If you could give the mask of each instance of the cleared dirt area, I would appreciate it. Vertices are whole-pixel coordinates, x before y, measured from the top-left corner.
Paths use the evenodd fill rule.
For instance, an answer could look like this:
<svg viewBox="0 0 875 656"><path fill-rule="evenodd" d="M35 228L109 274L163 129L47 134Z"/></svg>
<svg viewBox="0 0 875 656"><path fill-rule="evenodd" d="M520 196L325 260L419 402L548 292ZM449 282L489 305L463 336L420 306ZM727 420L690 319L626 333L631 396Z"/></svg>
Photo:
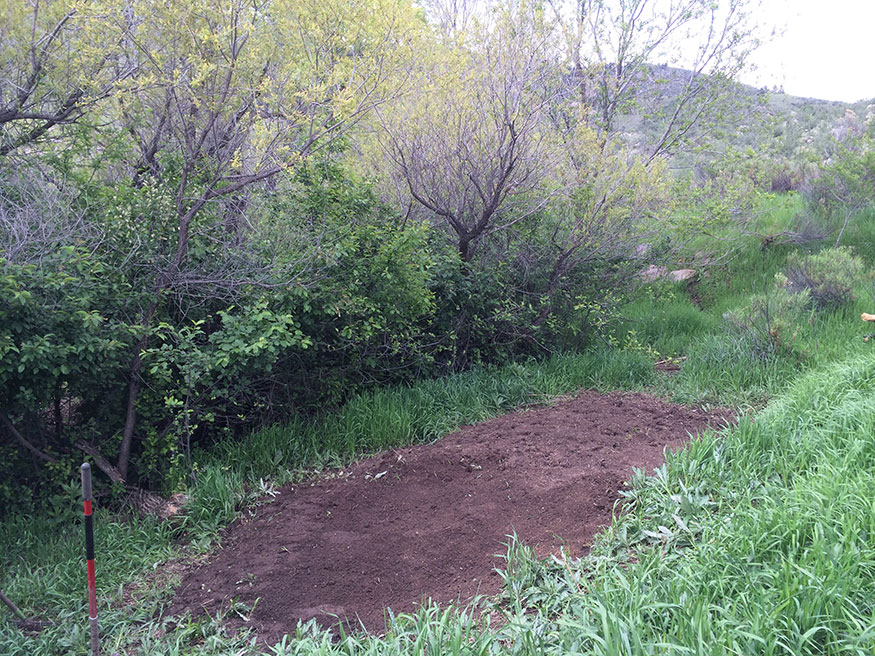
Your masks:
<svg viewBox="0 0 875 656"><path fill-rule="evenodd" d="M693 433L730 422L731 414L674 405L644 394L584 392L572 400L516 412L461 429L436 443L387 452L361 462L337 476L282 490L273 503L260 508L256 517L235 523L226 532L221 550L205 565L187 572L169 613L186 610L215 612L233 598L256 607L248 621L268 643L295 629L298 620L314 618L327 627L344 618L355 629L360 621L369 631L382 632L386 606L397 612L411 611L424 599L446 602L499 591L500 578L494 573L509 533L514 532L542 556L564 547L573 557L585 553L594 534L611 520L612 508L634 467L651 469L662 464L664 447L680 447ZM243 626L243 618L233 618L230 623Z"/></svg>

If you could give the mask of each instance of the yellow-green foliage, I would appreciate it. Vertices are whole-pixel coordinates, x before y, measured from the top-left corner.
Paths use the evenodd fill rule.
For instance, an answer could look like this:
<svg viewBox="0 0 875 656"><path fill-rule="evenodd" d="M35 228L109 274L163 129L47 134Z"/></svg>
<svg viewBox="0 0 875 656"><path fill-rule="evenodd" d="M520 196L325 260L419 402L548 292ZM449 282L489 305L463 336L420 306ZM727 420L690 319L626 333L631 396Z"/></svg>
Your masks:
<svg viewBox="0 0 875 656"><path fill-rule="evenodd" d="M395 92L386 80L411 54L406 44L423 25L408 0L346 0L328 3L311 0L270 0L253 4L242 1L194 0L182 2L56 0L38 3L12 2L0 10L0 74L6 82L0 91L0 108L4 114L4 152L36 140L48 130L74 122L85 114L106 126L127 127L146 149L152 134L138 134L136 129L160 124L164 139L174 135L190 150L198 151L205 143L196 128L210 134L211 148L234 136L238 142L229 154L230 165L249 172L293 164L299 155L313 149L315 139L330 133L333 137L352 119ZM228 134L228 123L243 130ZM195 127L174 126L177 120Z"/></svg>
<svg viewBox="0 0 875 656"><path fill-rule="evenodd" d="M855 300L854 288L862 285L872 277L862 259L856 255L850 247L827 248L815 254L805 255L795 251L788 256L786 265L783 271L783 283L789 291L808 293L814 306L821 309L834 308L849 304Z"/></svg>

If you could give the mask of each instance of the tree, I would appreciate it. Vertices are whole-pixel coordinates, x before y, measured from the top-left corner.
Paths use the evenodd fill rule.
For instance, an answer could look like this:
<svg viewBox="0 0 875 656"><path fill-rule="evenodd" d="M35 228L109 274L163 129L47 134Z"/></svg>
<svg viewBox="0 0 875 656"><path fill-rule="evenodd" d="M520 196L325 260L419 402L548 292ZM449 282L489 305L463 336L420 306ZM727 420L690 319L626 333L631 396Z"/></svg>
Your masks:
<svg viewBox="0 0 875 656"><path fill-rule="evenodd" d="M101 20L68 29L89 3L61 2L49 5L59 16L48 39L33 38L37 52L53 53L62 36L73 35L85 46L99 33L118 36L104 66L130 72L112 77L112 85L99 84L100 93L77 95L75 115L88 133L73 169L103 176L104 185L89 202L90 219L100 225L101 251L121 269L132 288L127 304L130 361L125 377L124 423L115 435L100 435L99 443L118 445L112 466L106 457L96 463L115 480L128 481L133 447L143 435L138 429L138 408L144 384L144 354L155 353L152 341L168 332L165 319L182 322L198 320L191 308L208 305L221 314L245 288L288 284L304 273L300 261L281 271L263 257L248 261L259 235L250 222L258 214L247 207L254 189L265 193L309 156L329 150L366 114L395 93L388 81L410 37L421 25L407 0L263 0L258 2L205 0L165 3L131 0L120 11L98 14ZM287 333L292 324L287 316L263 308L257 315ZM9 14L21 35L35 24L29 13ZM227 313L221 317L223 335L234 325L235 335L255 334L238 326ZM33 91L26 102L49 104L61 95ZM193 329L173 334L184 340L208 339ZM17 120L24 120L25 104L12 99ZM244 357L253 345L234 337ZM50 70L38 61L31 70ZM13 63L23 70L28 58ZM68 86L77 94L77 77ZM50 78L37 75L42 85Z"/></svg>
<svg viewBox="0 0 875 656"><path fill-rule="evenodd" d="M425 0L420 4L425 8L431 23L435 25L441 34L449 40L453 40L466 34L479 9L486 9L487 3L476 0Z"/></svg>
<svg viewBox="0 0 875 656"><path fill-rule="evenodd" d="M450 231L463 262L471 261L479 242L526 219L543 207L552 193L548 180L554 148L544 130L543 116L555 99L559 71L550 59L551 28L535 6L522 3L495 10L488 25L476 22L461 44L434 45L443 54L426 63L416 74L421 83L405 97L378 111L380 127L378 141L397 187L407 192L418 208Z"/></svg>
<svg viewBox="0 0 875 656"><path fill-rule="evenodd" d="M562 26L565 39L565 56L572 73L568 81L577 94L580 105L586 108L588 124L596 130L603 145L612 140L625 128L623 118L633 115L644 121L648 136L643 146L649 160L671 154L700 141L713 129L750 104L733 84L739 73L749 66L749 56L762 42L762 28L756 21L757 0L673 0L669 2L654 0L550 0L550 4Z"/></svg>
<svg viewBox="0 0 875 656"><path fill-rule="evenodd" d="M142 62L147 91L122 99L120 110L125 119L133 115L150 117L145 126L127 123L141 150L136 172L159 170L158 155L162 151L174 165L176 238L154 273L153 301L142 310L141 325L150 326L164 294L178 284L187 284L185 271L195 219L208 205L224 200L226 216L245 201L244 191L289 169L302 159L328 146L393 92L384 82L411 25L410 5L398 0L333 2L275 0L254 4L240 0L228 4L206 0L197 3L172 3L164 12L135 15L134 53ZM136 346L130 370L124 430L118 456L118 471L125 478L136 426L138 397L142 384L142 356L150 339L146 332Z"/></svg>
<svg viewBox="0 0 875 656"><path fill-rule="evenodd" d="M564 92L548 116L564 147L567 181L562 187L571 190L551 238L555 254L545 290L552 295L562 279L577 267L596 258L627 259L634 247L661 229L673 207L668 192L672 183L665 163L689 147L703 148L712 133L739 119L753 100L740 93L734 81L760 40L753 13L756 2L746 0L658 2L654 0L583 0L574 3L551 0L550 5L565 37L563 57L570 72L564 81ZM683 68L654 64L657 60L668 61Z"/></svg>
<svg viewBox="0 0 875 656"><path fill-rule="evenodd" d="M19 148L36 143L54 129L81 121L94 106L113 92L116 84L134 74L134 69L119 57L125 29L116 3L98 0L89 2L78 0L32 0L28 2L11 2L0 11L0 126L0 157L6 156Z"/></svg>
<svg viewBox="0 0 875 656"><path fill-rule="evenodd" d="M538 4L515 0L481 4L474 13L464 4L429 2L435 33L434 59L420 72L421 84L400 100L380 109L380 142L391 177L385 186L409 216L429 220L446 229L470 270L478 256L480 268L526 273L504 281L508 308L497 312L520 321L511 333L535 341L531 330L572 319L571 307L590 307L599 285L623 285L619 269L635 266L634 249L664 227L673 208L668 160L692 146L699 147L748 99L738 96L733 80L758 42L749 0L658 2L654 0L589 0ZM688 68L656 67L657 57Z"/></svg>

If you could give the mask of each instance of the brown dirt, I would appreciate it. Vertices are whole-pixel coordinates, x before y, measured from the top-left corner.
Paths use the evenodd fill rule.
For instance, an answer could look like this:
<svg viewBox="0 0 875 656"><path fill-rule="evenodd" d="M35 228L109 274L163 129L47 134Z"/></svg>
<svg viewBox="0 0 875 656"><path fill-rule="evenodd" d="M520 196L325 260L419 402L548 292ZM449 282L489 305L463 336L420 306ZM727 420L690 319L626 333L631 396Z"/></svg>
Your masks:
<svg viewBox="0 0 875 656"><path fill-rule="evenodd" d="M369 631L382 631L386 606L397 613L413 610L424 598L445 602L498 592L500 579L493 570L504 562L496 557L513 531L542 557L563 546L573 557L584 554L594 534L611 521L613 506L633 468L651 469L663 463L663 447L680 447L690 434L731 421L730 414L674 405L644 394L601 394L586 391L570 401L517 412L464 428L434 444L390 451L362 461L340 475L283 490L273 503L262 507L255 518L233 524L226 532L222 548L209 563L185 574L169 613L204 609L213 614L233 598L256 607L248 621L268 643L295 629L298 620L314 618L327 627L344 617L355 628L360 620ZM234 618L231 625L244 626L244 619Z"/></svg>

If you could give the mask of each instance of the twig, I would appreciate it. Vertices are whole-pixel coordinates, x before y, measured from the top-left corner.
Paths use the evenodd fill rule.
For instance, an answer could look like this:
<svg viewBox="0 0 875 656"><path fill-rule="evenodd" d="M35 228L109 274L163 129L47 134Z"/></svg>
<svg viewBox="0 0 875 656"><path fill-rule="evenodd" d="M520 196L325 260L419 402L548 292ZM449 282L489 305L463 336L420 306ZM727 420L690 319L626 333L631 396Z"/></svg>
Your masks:
<svg viewBox="0 0 875 656"><path fill-rule="evenodd" d="M675 358L667 358L653 363L657 366L659 365L674 364L685 361L687 360L687 356L683 356Z"/></svg>
<svg viewBox="0 0 875 656"><path fill-rule="evenodd" d="M17 441L29 451L37 457L47 462L54 463L58 462L56 458L43 452L37 448L26 439L23 436L12 423L8 416L4 413L0 413L0 421L13 438Z"/></svg>
<svg viewBox="0 0 875 656"><path fill-rule="evenodd" d="M26 620L27 619L23 614L7 596L0 589L0 600L18 617L22 620Z"/></svg>

